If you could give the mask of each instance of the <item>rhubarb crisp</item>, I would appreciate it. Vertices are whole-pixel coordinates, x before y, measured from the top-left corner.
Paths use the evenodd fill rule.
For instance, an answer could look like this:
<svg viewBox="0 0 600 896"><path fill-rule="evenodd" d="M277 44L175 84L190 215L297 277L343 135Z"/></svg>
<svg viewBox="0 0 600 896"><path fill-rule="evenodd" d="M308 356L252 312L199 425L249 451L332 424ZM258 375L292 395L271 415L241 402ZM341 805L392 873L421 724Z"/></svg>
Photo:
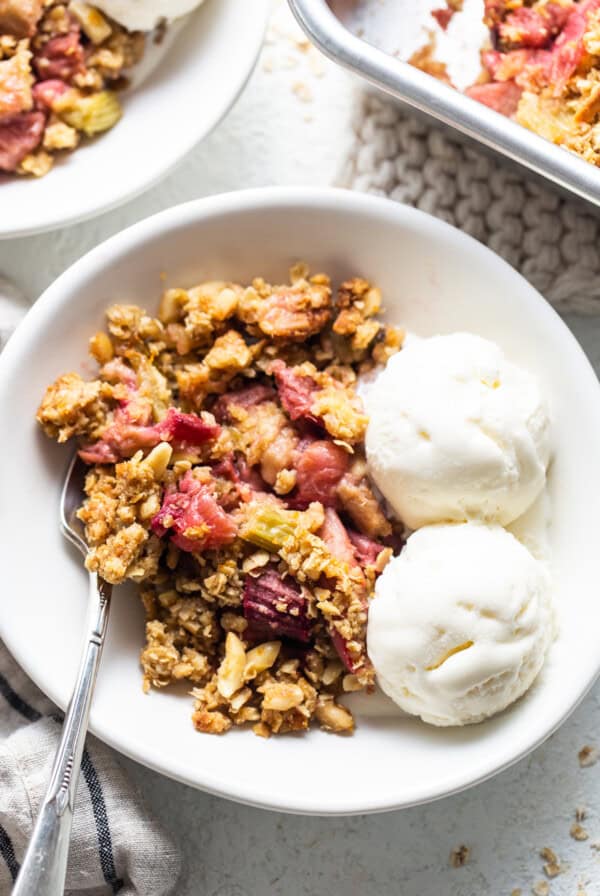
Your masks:
<svg viewBox="0 0 600 896"><path fill-rule="evenodd" d="M484 0L484 22L489 27L490 43L481 51L482 73L477 83L466 90L467 95L509 117L551 141L581 156L594 165L600 165L600 0ZM455 0L446 0L447 6L433 12L439 24L444 30L452 18L463 6ZM413 60L434 75L448 81L445 67L439 63L420 64L422 53Z"/></svg>
<svg viewBox="0 0 600 896"><path fill-rule="evenodd" d="M45 394L36 417L48 435L60 442L76 439L80 456L89 467L80 515L90 548L86 567L112 584L135 581L146 611L146 642L141 654L144 689L161 688L185 679L194 698L193 723L200 732L220 733L249 722L261 736L307 729L313 719L327 731L351 732L355 721L340 699L349 692L373 688L374 671L366 651L366 618L375 580L402 541L402 527L387 515L368 478L363 445L367 420L356 390L358 378L371 373L402 347L403 332L379 322L381 291L361 278L350 279L334 291L329 278L298 265L290 271L290 284L206 282L189 289L166 289L156 318L135 305L114 305L107 310L107 329L92 336L89 349L99 368L96 378L86 382L75 371L59 377Z"/></svg>
<svg viewBox="0 0 600 896"><path fill-rule="evenodd" d="M92 137L113 127L121 117L121 108L116 92L126 84L125 74L142 58L144 50L144 33L130 32L101 14L94 6L80 0L0 0L0 172L43 177L51 168L56 154L75 149L83 139Z"/></svg>

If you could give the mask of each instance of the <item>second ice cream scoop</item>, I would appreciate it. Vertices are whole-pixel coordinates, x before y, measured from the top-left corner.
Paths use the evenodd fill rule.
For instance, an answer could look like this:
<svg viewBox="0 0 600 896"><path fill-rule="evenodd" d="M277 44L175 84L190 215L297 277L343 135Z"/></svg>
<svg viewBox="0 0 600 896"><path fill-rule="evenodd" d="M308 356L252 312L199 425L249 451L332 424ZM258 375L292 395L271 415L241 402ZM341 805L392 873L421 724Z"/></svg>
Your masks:
<svg viewBox="0 0 600 896"><path fill-rule="evenodd" d="M551 597L551 579L544 565L534 558L516 538L501 527L475 523L427 526L412 534L401 554L390 562L376 584L375 597L369 606L368 651L382 688L402 709L438 726L461 725L477 722L506 708L526 692L541 669L554 630Z"/></svg>

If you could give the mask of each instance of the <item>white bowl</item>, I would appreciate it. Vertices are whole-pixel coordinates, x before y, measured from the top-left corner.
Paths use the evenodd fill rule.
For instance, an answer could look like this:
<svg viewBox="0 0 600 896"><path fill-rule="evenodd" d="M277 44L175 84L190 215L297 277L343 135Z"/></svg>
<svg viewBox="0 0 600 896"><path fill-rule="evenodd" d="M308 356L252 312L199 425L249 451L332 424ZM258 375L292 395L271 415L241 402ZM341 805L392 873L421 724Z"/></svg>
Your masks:
<svg viewBox="0 0 600 896"><path fill-rule="evenodd" d="M40 179L0 175L0 239L22 236L67 225L96 215L119 205L147 189L163 177L199 142L217 125L235 101L252 71L262 43L271 0L206 0L204 5L172 28L164 44L158 49L149 37L146 56L134 74L134 86L123 95L124 116L115 128L59 159L48 175Z"/></svg>
<svg viewBox="0 0 600 896"><path fill-rule="evenodd" d="M335 190L266 189L214 197L176 207L140 223L100 245L61 276L32 309L0 359L0 429L4 443L0 479L0 560L3 577L0 635L26 671L53 700L64 707L71 691L80 650L88 581L79 560L62 540L58 528L58 494L68 452L49 441L34 424L35 410L47 384L62 371L91 369L85 355L88 336L102 323L104 307L113 300L138 302L152 310L163 286L159 275L166 270L169 285L190 285L203 278L284 278L291 263L301 258L339 278L360 273L382 286L387 317L422 335L466 329L498 341L510 357L539 376L553 409L555 454L549 485L553 516L551 540L560 631L541 678L528 695L509 711L479 726L439 730L394 712L377 698L360 700L356 734L346 739L315 730L304 737L262 739L239 729L219 738L195 733L190 721L191 697L168 690L143 696L137 657L143 640L142 609L134 598L117 594L91 718L94 733L125 754L165 774L214 793L261 806L306 813L363 813L403 807L449 794L497 773L542 742L571 712L600 671L600 607L597 596L600 547L594 496L600 494L600 389L595 375L573 336L546 302L509 266L483 246L433 217L386 200Z"/></svg>

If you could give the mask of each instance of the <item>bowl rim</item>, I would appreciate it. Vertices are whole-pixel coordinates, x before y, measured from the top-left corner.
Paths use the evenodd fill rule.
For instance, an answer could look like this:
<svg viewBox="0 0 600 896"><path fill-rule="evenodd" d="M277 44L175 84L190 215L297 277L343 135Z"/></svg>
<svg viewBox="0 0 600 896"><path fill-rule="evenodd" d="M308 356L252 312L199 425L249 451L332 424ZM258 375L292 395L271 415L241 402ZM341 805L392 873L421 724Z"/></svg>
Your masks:
<svg viewBox="0 0 600 896"><path fill-rule="evenodd" d="M255 0L256 13L253 18L255 39L254 43L248 42L251 48L235 89L228 92L220 109L215 111L204 123L201 128L190 127L185 136L178 144L177 151L157 162L153 175L142 182L134 184L121 192L119 196L96 204L92 207L64 216L60 214L60 204L56 204L57 212L51 215L47 207L43 210L45 218L41 224L28 223L4 230L0 225L0 244L5 240L29 237L90 220L116 209L142 195L157 185L182 164L190 153L211 134L232 109L241 95L255 69L258 58L263 46L270 15L270 0ZM34 217L39 217L41 210L33 197L32 207L36 213ZM35 183L30 183L31 188L35 189ZM200 10L196 10L188 15L193 15ZM145 89L142 84L138 90Z"/></svg>
<svg viewBox="0 0 600 896"><path fill-rule="evenodd" d="M17 371L22 350L33 336L58 314L67 300L65 286L74 291L80 282L106 268L115 256L122 258L165 231L189 226L201 220L255 210L318 210L327 208L360 217L364 214L402 223L411 223L424 233L434 231L462 243L468 252L475 253L520 281L524 300L553 327L560 332L560 338L570 344L578 361L578 376L583 388L598 395L592 405L600 422L600 383L590 362L573 334L556 312L530 284L502 258L467 234L427 213L385 198L337 188L265 187L219 194L177 205L143 220L114 235L84 255L54 281L30 310L0 356L0 393L12 370ZM481 762L475 772L468 770L432 787L425 782L405 799L391 791L360 805L325 794L308 794L304 800L291 805L267 788L250 783L242 787L229 785L226 775L204 774L202 768L191 768L176 760L156 760L145 745L131 744L128 737L110 730L110 725L96 725L92 708L90 731L120 753L165 776L213 794L252 806L297 814L318 815L353 815L390 811L430 802L465 790L490 778L513 765L542 744L574 711L600 675L600 657L599 653L595 666L587 670L586 677L565 693L556 710L544 723L503 749L504 759ZM31 672L26 651L12 640L0 613L0 636L18 663L48 697L65 710L65 702L52 685Z"/></svg>

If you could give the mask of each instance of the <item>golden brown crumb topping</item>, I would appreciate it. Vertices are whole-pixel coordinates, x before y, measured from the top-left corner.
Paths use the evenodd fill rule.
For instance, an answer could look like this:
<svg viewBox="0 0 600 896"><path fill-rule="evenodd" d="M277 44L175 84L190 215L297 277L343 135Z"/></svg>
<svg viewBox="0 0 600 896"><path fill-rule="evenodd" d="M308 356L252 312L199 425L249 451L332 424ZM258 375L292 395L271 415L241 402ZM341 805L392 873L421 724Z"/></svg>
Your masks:
<svg viewBox="0 0 600 896"><path fill-rule="evenodd" d="M143 57L145 41L143 33L128 31L101 13L92 4L78 0L0 0L0 172L41 177L51 169L57 154L74 150L82 140L108 130L118 123L122 112L117 92L126 85L128 71Z"/></svg>
<svg viewBox="0 0 600 896"><path fill-rule="evenodd" d="M581 156L594 165L600 164L600 0L484 0L484 23L490 28L490 40L481 50L482 71L477 81L466 90L468 96L511 118L550 141ZM428 43L417 51L409 61L415 66L450 84L446 66L436 58L435 33L431 33ZM447 7L434 10L433 15L444 29L457 9L447 0Z"/></svg>
<svg viewBox="0 0 600 896"><path fill-rule="evenodd" d="M164 292L157 317L134 305L112 305L107 312L107 330L92 335L89 351L100 367L96 378L87 383L76 373L65 374L48 388L37 413L46 434L59 441L77 438L81 457L89 466L80 515L89 545L87 568L115 585L127 579L138 583L147 618L145 646L141 654L144 689L160 688L185 679L193 688L193 723L200 732L223 733L232 726L250 723L259 736L305 730L314 719L325 730L348 734L355 727L351 713L340 701L344 694L373 687L374 673L366 651L367 609L376 579L403 537L398 524L388 520L368 477L363 449L367 419L355 390L358 376L375 368L401 347L403 334L376 319L381 306L381 291L357 277L334 290L326 274L311 276L305 266L295 266L289 284L271 285L259 277L248 286L218 280Z"/></svg>

